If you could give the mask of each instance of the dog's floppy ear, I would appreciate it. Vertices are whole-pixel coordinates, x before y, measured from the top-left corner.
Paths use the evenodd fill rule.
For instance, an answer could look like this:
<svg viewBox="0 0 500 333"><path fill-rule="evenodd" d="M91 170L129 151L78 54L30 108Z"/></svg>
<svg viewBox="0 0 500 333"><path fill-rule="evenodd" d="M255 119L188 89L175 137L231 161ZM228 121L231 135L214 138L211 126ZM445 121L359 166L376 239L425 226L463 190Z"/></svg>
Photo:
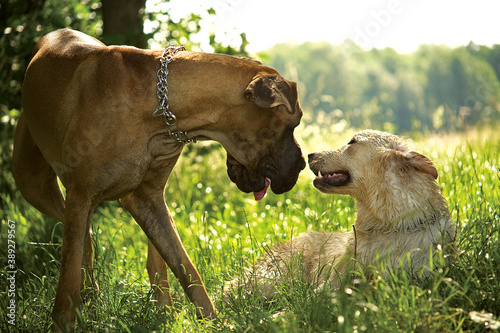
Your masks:
<svg viewBox="0 0 500 333"><path fill-rule="evenodd" d="M414 151L409 151L405 153L404 153L410 165L415 168L432 176L436 179L438 178L438 173L432 161L427 157L422 154L419 153Z"/></svg>
<svg viewBox="0 0 500 333"><path fill-rule="evenodd" d="M248 85L245 91L245 97L252 100L257 105L263 108L273 108L282 105L287 109L289 113L294 113L294 106L297 100L296 84L293 82L287 81L279 75L267 75L263 76L261 75L255 77Z"/></svg>

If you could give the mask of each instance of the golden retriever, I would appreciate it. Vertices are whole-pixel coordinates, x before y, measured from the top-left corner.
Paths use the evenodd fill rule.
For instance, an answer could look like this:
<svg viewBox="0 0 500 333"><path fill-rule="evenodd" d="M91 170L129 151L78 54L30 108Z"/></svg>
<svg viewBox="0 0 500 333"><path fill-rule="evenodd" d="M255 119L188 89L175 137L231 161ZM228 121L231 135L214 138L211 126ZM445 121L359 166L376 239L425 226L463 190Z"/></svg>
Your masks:
<svg viewBox="0 0 500 333"><path fill-rule="evenodd" d="M356 133L349 143L339 149L313 153L309 155L310 168L316 176L313 185L322 193L349 195L356 199L357 217L351 232L329 232L309 231L287 243L277 245L258 261L253 272L249 270L242 281L234 281L226 285L226 293L232 287L239 285L248 290L258 289L267 298L272 297L280 283L286 283L290 277L321 287L327 282L332 288L337 288L341 282L350 272L372 266L377 267L384 265L389 269L401 267L412 273L420 272L420 276L425 277L429 274L431 253L447 248L454 242L456 230L437 181L438 173L432 161L425 156L409 149L406 142L398 136L373 130L366 130Z"/></svg>

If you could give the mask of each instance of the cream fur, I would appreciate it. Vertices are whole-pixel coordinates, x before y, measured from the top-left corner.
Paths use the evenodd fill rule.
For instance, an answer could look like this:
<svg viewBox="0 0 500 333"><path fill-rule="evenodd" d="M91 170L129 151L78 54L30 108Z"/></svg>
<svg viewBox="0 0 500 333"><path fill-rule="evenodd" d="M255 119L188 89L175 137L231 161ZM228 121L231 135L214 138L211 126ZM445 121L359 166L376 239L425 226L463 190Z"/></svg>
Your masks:
<svg viewBox="0 0 500 333"><path fill-rule="evenodd" d="M424 278L430 273L429 261L431 250L434 254L438 247L447 250L455 239L456 228L450 217L446 202L436 181L437 171L432 162L425 156L408 149L406 141L394 135L371 130L356 133L350 143L338 149L309 154L310 169L318 176L312 184L323 193L350 195L356 199L357 217L352 231L330 233L313 231L304 233L290 242L278 245L269 251L257 264L254 272L249 271L244 281L234 281L225 287L240 285L249 291L255 287L255 282L263 296L272 298L278 284L299 278L320 288L327 281L334 289L352 271L365 267L386 265L389 270L403 266L407 271L420 272ZM408 253L411 265L407 262Z"/></svg>

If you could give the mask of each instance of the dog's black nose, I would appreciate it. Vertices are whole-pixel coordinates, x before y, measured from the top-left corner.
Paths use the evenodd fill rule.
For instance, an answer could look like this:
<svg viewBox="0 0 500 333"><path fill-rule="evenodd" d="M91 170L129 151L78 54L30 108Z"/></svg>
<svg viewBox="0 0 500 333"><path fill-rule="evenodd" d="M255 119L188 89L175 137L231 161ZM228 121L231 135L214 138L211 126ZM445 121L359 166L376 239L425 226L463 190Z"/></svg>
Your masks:
<svg viewBox="0 0 500 333"><path fill-rule="evenodd" d="M308 154L308 162L312 162L310 161L315 159L315 157L316 153L312 153Z"/></svg>

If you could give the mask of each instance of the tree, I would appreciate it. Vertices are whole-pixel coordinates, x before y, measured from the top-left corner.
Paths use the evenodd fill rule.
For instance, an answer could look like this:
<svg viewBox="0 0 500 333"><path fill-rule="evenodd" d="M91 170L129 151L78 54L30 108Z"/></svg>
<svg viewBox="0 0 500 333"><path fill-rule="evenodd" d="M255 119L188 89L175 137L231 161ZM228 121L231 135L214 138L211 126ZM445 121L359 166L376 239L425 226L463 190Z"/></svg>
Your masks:
<svg viewBox="0 0 500 333"><path fill-rule="evenodd" d="M105 44L132 45L141 48L147 47L147 38L143 31L144 15L146 0L102 0L102 8L103 30L102 39Z"/></svg>
<svg viewBox="0 0 500 333"><path fill-rule="evenodd" d="M66 27L70 27L93 36L100 36L100 27L102 23L100 17L98 0L88 0L84 1L76 0L36 0L31 2L22 0L11 0L1 6L0 17L0 109L4 113L13 108L21 109L21 97L20 93L23 77L32 55L32 51L35 45L42 36L51 31Z"/></svg>
<svg viewBox="0 0 500 333"><path fill-rule="evenodd" d="M300 100L306 115L305 120L315 120L317 114L324 114L331 119L338 119L339 113L350 126L366 128L389 129L401 132L426 129L433 130L435 125L441 130L465 129L465 125L476 125L487 124L500 119L500 82L495 70L500 62L500 47L461 47L453 49L448 47L429 45L420 47L414 54L402 55L391 49L363 51L346 42L339 46L334 46L324 43L307 43L299 45L281 44L273 47L267 51L267 64L275 68L284 75L298 81Z"/></svg>

